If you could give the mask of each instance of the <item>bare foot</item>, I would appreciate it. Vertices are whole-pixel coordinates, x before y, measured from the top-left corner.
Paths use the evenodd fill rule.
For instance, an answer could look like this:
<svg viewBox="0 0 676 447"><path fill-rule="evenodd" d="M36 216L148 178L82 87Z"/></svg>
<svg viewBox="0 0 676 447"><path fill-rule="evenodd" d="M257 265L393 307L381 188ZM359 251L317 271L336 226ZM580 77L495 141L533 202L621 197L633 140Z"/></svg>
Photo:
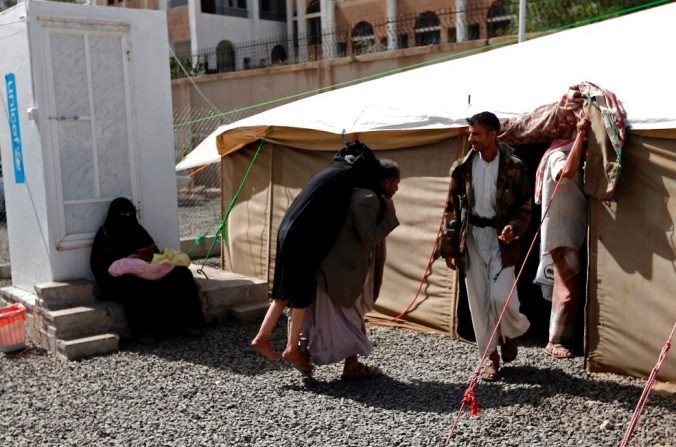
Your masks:
<svg viewBox="0 0 676 447"><path fill-rule="evenodd" d="M310 363L305 355L297 348L293 349L287 347L282 354L282 358L290 363L302 374L308 377L312 376L314 370L314 366Z"/></svg>
<svg viewBox="0 0 676 447"><path fill-rule="evenodd" d="M281 355L273 349L270 343L269 339L261 337L256 337L251 343L252 348L259 352L261 354L268 359L275 361L281 359Z"/></svg>

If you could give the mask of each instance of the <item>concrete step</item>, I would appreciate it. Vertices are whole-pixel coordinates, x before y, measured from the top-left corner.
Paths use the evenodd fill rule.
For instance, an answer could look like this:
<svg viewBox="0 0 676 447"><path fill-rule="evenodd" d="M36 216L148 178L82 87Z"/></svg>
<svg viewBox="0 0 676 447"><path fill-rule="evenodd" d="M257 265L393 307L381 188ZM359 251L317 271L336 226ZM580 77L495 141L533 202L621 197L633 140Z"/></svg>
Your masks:
<svg viewBox="0 0 676 447"><path fill-rule="evenodd" d="M121 332L124 337L126 328L126 320L123 320L124 314L121 307L117 303L105 302L101 302L86 306L81 306L65 309L49 311L49 310L44 311L44 317L48 325L54 328L54 336L60 339L64 340L86 337L110 331L117 332Z"/></svg>
<svg viewBox="0 0 676 447"><path fill-rule="evenodd" d="M195 238L181 239L180 244L180 250L189 255L191 259L202 260L207 254L213 242L213 236L207 236L201 243L194 247L195 242ZM217 241L214 245L211 254L212 257L221 255L221 241Z"/></svg>
<svg viewBox="0 0 676 447"><path fill-rule="evenodd" d="M36 305L37 298L35 294L32 293L14 286L9 286L0 288L0 294L6 302L11 303L19 303L25 306L29 312L32 312Z"/></svg>
<svg viewBox="0 0 676 447"><path fill-rule="evenodd" d="M11 279L11 265L8 263L2 263L4 264L0 264L0 279Z"/></svg>
<svg viewBox="0 0 676 447"><path fill-rule="evenodd" d="M203 269L208 278L197 272L199 266L192 264L190 268L200 288L200 298L205 318L209 321L227 316L231 308L240 304L263 303L268 304L268 286L267 281L256 278L252 278L218 269L207 267Z"/></svg>
<svg viewBox="0 0 676 447"><path fill-rule="evenodd" d="M77 280L79 281L57 282L51 282L38 284L34 286L37 295L39 299L39 304L46 309L53 310L63 309L92 304L95 303L93 292L93 284L85 280Z"/></svg>
<svg viewBox="0 0 676 447"><path fill-rule="evenodd" d="M269 306L268 301L264 302L259 302L239 304L231 308L231 312L232 316L242 323L253 323L262 321L262 320L266 313Z"/></svg>
<svg viewBox="0 0 676 447"><path fill-rule="evenodd" d="M69 340L57 340L57 355L68 360L77 360L88 357L118 352L119 350L119 335L111 333L105 333L97 335Z"/></svg>

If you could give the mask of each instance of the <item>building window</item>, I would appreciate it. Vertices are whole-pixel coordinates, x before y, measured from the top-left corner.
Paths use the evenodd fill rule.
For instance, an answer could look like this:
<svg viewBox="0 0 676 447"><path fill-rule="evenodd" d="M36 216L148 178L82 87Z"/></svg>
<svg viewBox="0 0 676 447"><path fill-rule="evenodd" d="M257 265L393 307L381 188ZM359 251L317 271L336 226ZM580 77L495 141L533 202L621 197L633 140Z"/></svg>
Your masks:
<svg viewBox="0 0 676 447"><path fill-rule="evenodd" d="M351 38L352 36L352 42L353 54L359 55L375 51L375 44L374 31L372 25L364 20L356 24L352 31Z"/></svg>
<svg viewBox="0 0 676 447"><path fill-rule="evenodd" d="M421 46L438 44L440 43L441 31L440 21L437 15L431 11L427 11L420 14L416 20L415 26L416 42L416 46Z"/></svg>
<svg viewBox="0 0 676 447"><path fill-rule="evenodd" d="M504 0L498 0L492 4L488 11L487 19L488 37L496 37L510 34L512 23L514 16L509 13Z"/></svg>
<svg viewBox="0 0 676 447"><path fill-rule="evenodd" d="M169 0L167 4L168 5L168 9L177 8L182 6L186 6L188 4L188 0Z"/></svg>
<svg viewBox="0 0 676 447"><path fill-rule="evenodd" d="M457 42L457 32L456 28L449 28L448 31L448 42L450 43Z"/></svg>
<svg viewBox="0 0 676 447"><path fill-rule="evenodd" d="M320 0L311 0L308 5L306 9L306 14L319 13L320 11Z"/></svg>
<svg viewBox="0 0 676 447"><path fill-rule="evenodd" d="M409 37L407 33L403 33L398 35L397 44L397 48L400 49L404 48L408 48L409 45L408 40L409 42Z"/></svg>
<svg viewBox="0 0 676 447"><path fill-rule="evenodd" d="M480 24L475 23L468 26L467 33L467 39L470 40L477 40L481 38Z"/></svg>
<svg viewBox="0 0 676 447"><path fill-rule="evenodd" d="M235 70L235 52L233 44L227 40L223 40L217 45L216 50L216 60L218 72L227 72Z"/></svg>
<svg viewBox="0 0 676 447"><path fill-rule="evenodd" d="M288 57L286 49L283 45L279 44L274 47L271 52L271 63L274 65L287 63Z"/></svg>
<svg viewBox="0 0 676 447"><path fill-rule="evenodd" d="M113 5L115 1L115 0L107 0L107 5Z"/></svg>
<svg viewBox="0 0 676 447"><path fill-rule="evenodd" d="M286 21L286 11L285 4L284 0L259 0L259 18L262 20L283 21L282 22Z"/></svg>
<svg viewBox="0 0 676 447"><path fill-rule="evenodd" d="M204 13L212 14L216 13L216 1L214 0L201 0L201 12Z"/></svg>
<svg viewBox="0 0 676 447"><path fill-rule="evenodd" d="M246 0L201 0L201 12L209 14L214 14L245 18L248 18L248 13Z"/></svg>
<svg viewBox="0 0 676 447"><path fill-rule="evenodd" d="M307 39L308 45L320 45L322 42L321 17L316 17L307 20Z"/></svg>
<svg viewBox="0 0 676 447"><path fill-rule="evenodd" d="M246 57L244 58L243 59L243 69L246 70L251 68L251 65L250 58Z"/></svg>

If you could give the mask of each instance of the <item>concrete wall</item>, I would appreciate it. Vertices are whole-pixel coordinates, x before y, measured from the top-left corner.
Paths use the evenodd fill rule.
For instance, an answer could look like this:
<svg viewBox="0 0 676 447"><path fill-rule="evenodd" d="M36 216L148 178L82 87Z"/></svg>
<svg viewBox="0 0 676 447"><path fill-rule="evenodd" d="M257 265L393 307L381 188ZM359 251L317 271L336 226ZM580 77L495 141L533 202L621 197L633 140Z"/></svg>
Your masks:
<svg viewBox="0 0 676 447"><path fill-rule="evenodd" d="M207 14L199 12L196 15L196 44L192 45L199 50L214 49L222 40L227 40L234 44L238 44L282 36L286 35L286 23L258 19L253 16L254 12L249 8L249 18L243 18L214 14ZM241 69L243 56L236 54L237 67Z"/></svg>
<svg viewBox="0 0 676 447"><path fill-rule="evenodd" d="M188 8L187 5L181 7L168 9L166 12L167 16L167 21L170 43L183 42L189 42L191 37L190 32Z"/></svg>
<svg viewBox="0 0 676 447"><path fill-rule="evenodd" d="M0 14L0 23L9 23L0 27L0 37L3 41L3 56L0 60L0 74L14 72L17 77L26 184L15 184L13 175L12 154L7 123L0 124L0 142L4 172L12 174L4 176L6 197L11 265L14 285L28 289L39 282L90 277L89 260L91 241L72 246L59 246L58 219L60 207L54 186L56 172L50 142L50 122L47 118L45 68L36 49L43 45L34 29L38 15L129 23L130 89L133 139L132 152L137 164L137 198L140 203L141 221L155 239L158 246L178 248L179 244L173 135L166 34L166 20L163 12L142 11L117 8L88 7L61 3L32 1L25 12L25 4ZM28 121L26 111L32 105L46 112L35 121ZM6 90L2 79L1 96L6 104ZM18 16L28 14L28 23L18 21ZM5 48L11 49L5 58Z"/></svg>
<svg viewBox="0 0 676 447"><path fill-rule="evenodd" d="M458 52L474 48L479 50L486 45L485 41L466 42L413 48L332 59L307 63L201 76L193 78L200 89L219 109L226 111L309 91L400 68L421 62L442 57L452 52ZM188 108L209 109L208 105L195 91L188 79L174 79L172 83L172 96L174 108L182 111ZM242 111L225 119L229 121L258 113L298 98L289 99L246 111ZM492 39L489 43L495 43L505 39Z"/></svg>

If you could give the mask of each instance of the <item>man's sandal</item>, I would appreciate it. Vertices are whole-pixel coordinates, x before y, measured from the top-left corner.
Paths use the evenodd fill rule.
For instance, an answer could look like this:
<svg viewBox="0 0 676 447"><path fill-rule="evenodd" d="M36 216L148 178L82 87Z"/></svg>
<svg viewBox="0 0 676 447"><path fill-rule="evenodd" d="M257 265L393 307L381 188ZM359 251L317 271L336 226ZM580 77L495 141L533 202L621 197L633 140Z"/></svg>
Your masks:
<svg viewBox="0 0 676 447"><path fill-rule="evenodd" d="M507 363L515 360L518 354L518 345L516 339L512 339L506 338L505 341L500 343L500 349L501 355L503 362Z"/></svg>
<svg viewBox="0 0 676 447"><path fill-rule="evenodd" d="M356 366L347 371L342 374L341 379L347 381L360 380L379 376L383 374L381 369L376 366L370 366L360 362L357 362Z"/></svg>
<svg viewBox="0 0 676 447"><path fill-rule="evenodd" d="M499 378L500 370L500 366L495 364L491 361L484 369L481 375L482 380L489 382L494 382Z"/></svg>
<svg viewBox="0 0 676 447"><path fill-rule="evenodd" d="M573 358L574 356L570 350L562 345L558 343L554 344L555 343L550 343L544 348L544 352L548 355L557 359L562 359Z"/></svg>

